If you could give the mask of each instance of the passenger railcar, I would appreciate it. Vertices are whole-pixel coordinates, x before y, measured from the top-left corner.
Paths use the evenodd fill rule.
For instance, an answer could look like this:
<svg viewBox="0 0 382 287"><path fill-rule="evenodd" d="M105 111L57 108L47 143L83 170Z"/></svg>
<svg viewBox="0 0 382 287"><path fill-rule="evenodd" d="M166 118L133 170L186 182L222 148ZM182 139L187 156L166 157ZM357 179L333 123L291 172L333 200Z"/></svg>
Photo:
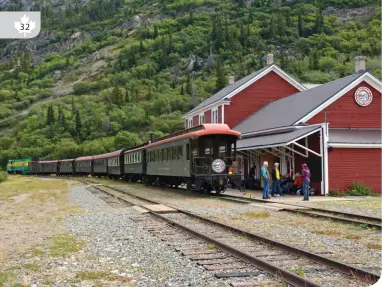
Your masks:
<svg viewBox="0 0 382 287"><path fill-rule="evenodd" d="M73 175L75 174L74 163L74 159L67 159L63 160L59 160L58 164L58 168L57 173L59 175Z"/></svg>
<svg viewBox="0 0 382 287"><path fill-rule="evenodd" d="M93 157L91 156L87 156L83 157L80 157L75 159L74 163L75 173L77 175L89 175L93 173Z"/></svg>
<svg viewBox="0 0 382 287"><path fill-rule="evenodd" d="M107 160L108 172L109 177L116 178L120 178L124 173L124 166L123 162L124 156L124 151L127 149L120 149L122 150L115 151L104 155Z"/></svg>
<svg viewBox="0 0 382 287"><path fill-rule="evenodd" d="M108 168L107 157L106 159L104 155L95 155L97 156L93 156L93 172L95 176L101 176L99 177L107 176L108 172Z"/></svg>
<svg viewBox="0 0 382 287"><path fill-rule="evenodd" d="M38 174L40 173L40 169L39 166L40 166L38 161L30 161L29 163L28 161L28 166L29 174L34 175Z"/></svg>
<svg viewBox="0 0 382 287"><path fill-rule="evenodd" d="M143 179L145 177L146 169L146 155L145 146L143 145L140 147L131 149L124 152L124 175L125 179L132 182L136 182Z"/></svg>
<svg viewBox="0 0 382 287"><path fill-rule="evenodd" d="M220 193L225 190L229 179L240 187L241 175L241 163L236 154L236 142L241 133L231 130L226 124L204 124L191 129L186 130L164 137L158 139L146 146L147 156L147 165L146 182L149 184L159 181L161 185L172 185L177 186L182 183L186 183L188 188L208 192L214 191Z"/></svg>
<svg viewBox="0 0 382 287"><path fill-rule="evenodd" d="M39 162L39 166L40 172L44 175L48 175L57 174L58 160L51 160L49 161L41 161Z"/></svg>

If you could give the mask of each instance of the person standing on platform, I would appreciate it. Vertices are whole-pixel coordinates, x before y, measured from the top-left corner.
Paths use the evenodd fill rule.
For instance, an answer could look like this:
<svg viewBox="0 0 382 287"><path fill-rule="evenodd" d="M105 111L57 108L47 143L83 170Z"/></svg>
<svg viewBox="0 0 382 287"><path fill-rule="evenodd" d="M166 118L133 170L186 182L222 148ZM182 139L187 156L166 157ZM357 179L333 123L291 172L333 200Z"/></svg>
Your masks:
<svg viewBox="0 0 382 287"><path fill-rule="evenodd" d="M272 191L271 193L272 197L275 197L275 192L276 192L280 195L278 196L283 196L283 195L280 190L280 173L278 167L279 167L279 163L275 163L274 165L274 169L272 171L272 182L273 180L272 187Z"/></svg>
<svg viewBox="0 0 382 287"><path fill-rule="evenodd" d="M310 183L311 173L307 165L307 164L304 163L302 166L302 184L304 197L303 201L309 201L309 189Z"/></svg>
<svg viewBox="0 0 382 287"><path fill-rule="evenodd" d="M268 166L268 162L266 161L265 160L261 169L261 173L263 178L264 184L263 195L263 199L269 199L269 181Z"/></svg>

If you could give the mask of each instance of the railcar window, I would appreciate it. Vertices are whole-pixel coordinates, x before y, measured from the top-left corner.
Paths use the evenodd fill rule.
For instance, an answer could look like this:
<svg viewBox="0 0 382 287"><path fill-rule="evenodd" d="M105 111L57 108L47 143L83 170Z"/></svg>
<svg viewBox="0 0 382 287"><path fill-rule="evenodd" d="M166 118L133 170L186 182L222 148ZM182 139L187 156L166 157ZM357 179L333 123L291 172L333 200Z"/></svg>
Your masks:
<svg viewBox="0 0 382 287"><path fill-rule="evenodd" d="M178 159L183 159L183 146L179 146L177 147L178 151Z"/></svg>
<svg viewBox="0 0 382 287"><path fill-rule="evenodd" d="M212 148L205 148L205 155L211 155L213 152Z"/></svg>
<svg viewBox="0 0 382 287"><path fill-rule="evenodd" d="M192 154L194 157L198 156L198 149L196 148L192 150Z"/></svg>
<svg viewBox="0 0 382 287"><path fill-rule="evenodd" d="M154 154L155 152L155 161L158 161L158 150L155 150Z"/></svg>
<svg viewBox="0 0 382 287"><path fill-rule="evenodd" d="M173 159L172 148L168 148L167 151L168 156L168 160L171 161Z"/></svg>
<svg viewBox="0 0 382 287"><path fill-rule="evenodd" d="M173 160L178 160L177 148L175 147L172 148L173 156Z"/></svg>
<svg viewBox="0 0 382 287"><path fill-rule="evenodd" d="M163 160L166 161L168 160L168 156L167 158L168 155L168 151L167 153L168 149L164 149L163 152Z"/></svg>
<svg viewBox="0 0 382 287"><path fill-rule="evenodd" d="M188 143L186 146L186 159L189 160L190 158L190 146Z"/></svg>

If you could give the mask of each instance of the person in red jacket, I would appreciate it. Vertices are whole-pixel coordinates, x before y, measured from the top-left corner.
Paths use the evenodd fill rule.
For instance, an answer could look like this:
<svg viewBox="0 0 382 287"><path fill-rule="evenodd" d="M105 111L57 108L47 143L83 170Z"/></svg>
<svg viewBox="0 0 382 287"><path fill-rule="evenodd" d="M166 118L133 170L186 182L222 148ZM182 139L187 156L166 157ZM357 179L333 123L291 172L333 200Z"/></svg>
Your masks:
<svg viewBox="0 0 382 287"><path fill-rule="evenodd" d="M298 190L302 188L302 177L298 171L295 175L295 179L292 185L291 189L291 193L295 194L297 191Z"/></svg>

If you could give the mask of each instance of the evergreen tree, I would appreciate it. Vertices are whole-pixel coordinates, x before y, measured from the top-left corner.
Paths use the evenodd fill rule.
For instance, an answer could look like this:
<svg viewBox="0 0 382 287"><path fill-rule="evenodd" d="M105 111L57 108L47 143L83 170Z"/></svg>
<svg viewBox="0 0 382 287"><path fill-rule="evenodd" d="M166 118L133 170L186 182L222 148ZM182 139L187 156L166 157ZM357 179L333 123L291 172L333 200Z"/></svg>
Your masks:
<svg viewBox="0 0 382 287"><path fill-rule="evenodd" d="M81 139L82 125L80 117L80 113L79 109L76 109L75 116L75 136L79 139Z"/></svg>
<svg viewBox="0 0 382 287"><path fill-rule="evenodd" d="M225 75L220 61L219 60L216 66L216 78L217 76L215 87L216 92L220 91L222 89L227 86L227 79Z"/></svg>
<svg viewBox="0 0 382 287"><path fill-rule="evenodd" d="M315 26L315 33L322 33L324 30L324 19L322 9L318 9L316 13Z"/></svg>
<svg viewBox="0 0 382 287"><path fill-rule="evenodd" d="M58 109L58 116L57 120L58 124L60 127L64 127L66 126L65 117L61 104Z"/></svg>
<svg viewBox="0 0 382 287"><path fill-rule="evenodd" d="M126 87L125 92L125 102L126 104L130 103L130 100L129 91Z"/></svg>
<svg viewBox="0 0 382 287"><path fill-rule="evenodd" d="M140 41L140 46L139 51L141 55L145 50L142 39Z"/></svg>
<svg viewBox="0 0 382 287"><path fill-rule="evenodd" d="M182 95L184 95L184 87L182 83L180 93Z"/></svg>
<svg viewBox="0 0 382 287"><path fill-rule="evenodd" d="M52 104L48 106L47 115L47 119L46 124L49 125L53 124L54 122L54 113L53 106Z"/></svg>
<svg viewBox="0 0 382 287"><path fill-rule="evenodd" d="M154 26L154 30L153 37L155 40L159 35L158 28L155 24Z"/></svg>
<svg viewBox="0 0 382 287"><path fill-rule="evenodd" d="M301 37L303 37L305 33L304 32L304 24L303 19L301 14L299 14L298 17L298 35Z"/></svg>
<svg viewBox="0 0 382 287"><path fill-rule="evenodd" d="M74 98L74 95L72 95L71 100L71 106L72 112L72 116L74 116L76 109Z"/></svg>
<svg viewBox="0 0 382 287"><path fill-rule="evenodd" d="M115 104L120 107L122 106L122 92L119 88L118 86L115 86L112 91L111 96L111 101L114 105Z"/></svg>
<svg viewBox="0 0 382 287"><path fill-rule="evenodd" d="M29 51L26 49L25 49L23 54L22 61L22 69L25 73L29 74L31 62L31 59Z"/></svg>
<svg viewBox="0 0 382 287"><path fill-rule="evenodd" d="M313 51L310 57L310 61L309 65L311 70L319 70L319 58L317 50L313 50Z"/></svg>
<svg viewBox="0 0 382 287"><path fill-rule="evenodd" d="M186 94L191 95L192 95L192 84L191 79L189 74L187 77L186 87L185 92L186 90Z"/></svg>
<svg viewBox="0 0 382 287"><path fill-rule="evenodd" d="M149 86L148 91L148 93L145 98L148 102L149 101L152 99L152 95L151 86Z"/></svg>
<svg viewBox="0 0 382 287"><path fill-rule="evenodd" d="M278 17L278 23L277 27L278 29L277 28L278 32L277 30L279 36L281 37L285 36L285 28L283 18L281 14Z"/></svg>
<svg viewBox="0 0 382 287"><path fill-rule="evenodd" d="M275 22L274 15L272 14L269 27L269 33L268 35L269 39L275 39L276 37L276 26Z"/></svg>

